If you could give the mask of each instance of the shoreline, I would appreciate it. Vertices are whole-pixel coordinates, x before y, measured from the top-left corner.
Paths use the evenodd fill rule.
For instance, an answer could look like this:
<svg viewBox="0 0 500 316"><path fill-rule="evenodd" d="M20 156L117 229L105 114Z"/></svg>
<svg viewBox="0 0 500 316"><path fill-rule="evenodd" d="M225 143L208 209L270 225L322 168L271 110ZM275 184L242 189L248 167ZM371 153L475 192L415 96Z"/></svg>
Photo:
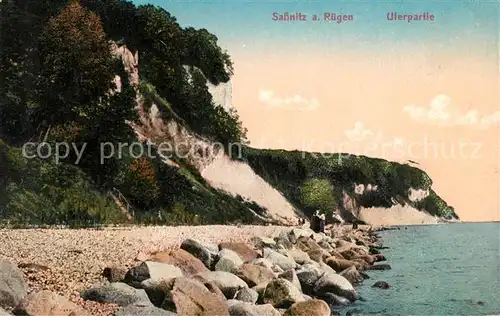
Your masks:
<svg viewBox="0 0 500 316"><path fill-rule="evenodd" d="M96 284L102 284L106 280L102 274L105 269L118 267L122 271L129 271L149 259L156 253L169 253L179 250L184 242L189 239L199 240L200 244L213 245L210 249L219 250L221 244L234 244L256 246L258 258L266 258L265 251L276 253L287 252L285 257L292 257L297 255L291 247L304 256L308 257L307 261L297 261L298 267L309 269L333 270L339 275L345 274L352 278L352 285L357 285L364 271L377 263L376 259L386 260L376 248L383 249L375 228L365 225L353 230L348 226L326 226L327 235L311 233L309 229L302 227L262 226L237 226L216 225L212 226L145 227L97 229L0 229L0 238L6 242L0 244L0 259L6 259L20 267L28 287L27 295L47 290L63 297L81 307L91 315L112 315L120 308L111 302L104 303L81 299L81 294ZM274 271L276 277L286 269ZM356 270L344 273L347 267ZM293 232L301 236L291 237ZM294 237L296 244L290 244Z"/></svg>

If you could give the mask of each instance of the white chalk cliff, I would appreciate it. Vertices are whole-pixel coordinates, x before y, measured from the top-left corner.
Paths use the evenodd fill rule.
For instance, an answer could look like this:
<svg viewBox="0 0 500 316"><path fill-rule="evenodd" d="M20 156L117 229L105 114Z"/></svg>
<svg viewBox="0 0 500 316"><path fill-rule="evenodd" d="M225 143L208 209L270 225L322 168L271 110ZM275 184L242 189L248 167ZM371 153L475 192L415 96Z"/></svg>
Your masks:
<svg viewBox="0 0 500 316"><path fill-rule="evenodd" d="M144 98L139 90L138 51L134 54L125 46L113 45L113 53L123 61L126 70L129 75L129 81L136 90L136 107L139 117L139 122L128 122L135 132L139 140L148 141L154 144L167 143L179 153L193 166L198 170L208 183L215 187L235 196L239 195L248 201L253 201L267 209L267 217L283 224L298 224L298 217L295 209L285 197L254 172L248 164L234 161L224 154L222 149L206 138L195 133L178 122L174 116L162 117L156 104L152 105L148 112L144 108ZM232 107L231 99L232 95L232 82L228 82L215 86L207 82L216 103L228 110ZM168 153L163 153L165 163L175 167L180 167L167 157ZM114 80L120 88L122 79L118 77Z"/></svg>

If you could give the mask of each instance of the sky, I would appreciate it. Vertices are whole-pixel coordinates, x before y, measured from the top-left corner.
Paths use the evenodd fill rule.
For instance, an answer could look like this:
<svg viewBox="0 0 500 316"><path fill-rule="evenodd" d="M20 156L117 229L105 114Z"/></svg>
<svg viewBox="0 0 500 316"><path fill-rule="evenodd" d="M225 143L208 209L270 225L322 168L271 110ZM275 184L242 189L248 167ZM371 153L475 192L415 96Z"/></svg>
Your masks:
<svg viewBox="0 0 500 316"><path fill-rule="evenodd" d="M500 130L499 1L286 1L134 1L138 4L150 3L161 6L175 16L181 25L207 29L218 37L220 46L228 51L234 63L233 102L249 132L249 139L253 147L294 149L325 152L350 152L397 161L413 160L433 178L435 190L450 204L454 206L461 219L467 221L483 221L500 220ZM434 21L387 20L387 14L392 12L399 14L433 14ZM273 21L273 13L306 13L307 21ZM340 23L324 20L324 13L351 15L353 19ZM318 21L311 20L315 13Z"/></svg>

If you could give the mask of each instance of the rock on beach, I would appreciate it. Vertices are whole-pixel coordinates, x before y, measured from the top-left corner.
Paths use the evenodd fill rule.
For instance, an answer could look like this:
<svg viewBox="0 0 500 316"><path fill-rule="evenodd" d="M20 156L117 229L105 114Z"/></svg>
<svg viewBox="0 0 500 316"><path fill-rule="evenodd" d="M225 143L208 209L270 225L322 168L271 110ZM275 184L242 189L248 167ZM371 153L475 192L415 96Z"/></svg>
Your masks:
<svg viewBox="0 0 500 316"><path fill-rule="evenodd" d="M4 259L0 264L0 302L5 311L0 310L1 315L13 310L30 315L170 315L285 315L290 316L331 315L330 305L350 304L359 299L354 286L364 281L363 271L372 268L375 262L372 249L381 246L376 244L376 235L360 229L353 230L340 226L334 226L327 229L326 234L316 234L310 230L302 228L268 227L253 233L249 233L239 240L232 238L198 238L203 235L184 233L176 240L177 244L157 242L153 237L152 245L137 248L137 240L123 232L107 232L112 236L121 238L121 249L127 260L112 260L116 253L98 253L99 260L83 264L84 259L93 248L89 245L78 248L76 243L58 250L59 262L23 255ZM71 274L62 279L65 284L60 284L56 278L62 273ZM0 234L16 236L15 232L3 230ZM20 252L25 254L32 250L28 247L21 247ZM48 231L46 236L58 236L54 232ZM67 237L67 231L61 229L60 234ZM47 269L35 269L37 264ZM388 268L385 264L374 269ZM33 264L26 265L26 258ZM67 251L75 248L80 251ZM41 235L46 233L37 231Z"/></svg>

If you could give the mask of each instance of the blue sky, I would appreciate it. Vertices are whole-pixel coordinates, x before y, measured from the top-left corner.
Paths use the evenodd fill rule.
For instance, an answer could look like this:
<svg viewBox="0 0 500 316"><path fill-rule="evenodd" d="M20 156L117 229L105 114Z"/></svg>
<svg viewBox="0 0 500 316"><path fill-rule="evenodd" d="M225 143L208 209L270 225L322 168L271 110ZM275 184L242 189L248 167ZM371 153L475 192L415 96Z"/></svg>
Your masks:
<svg viewBox="0 0 500 316"><path fill-rule="evenodd" d="M181 25L207 29L218 36L221 45L231 50L245 44L252 43L254 47L272 45L278 47L283 46L301 47L313 45L321 47L336 46L346 49L392 49L396 46L409 47L416 45L429 45L446 50L471 50L472 46L475 52L481 54L497 54L499 26L499 5L497 1L348 1L290 1L286 2L268 1L178 1L156 0L136 0L136 5L149 3L163 7L176 16ZM272 21L272 12L300 12L322 16L324 12L334 12L354 15L354 21L342 24L320 21L316 22L288 23ZM392 22L386 20L386 14L393 11L403 14L411 14L428 12L434 14L436 18L434 22Z"/></svg>

